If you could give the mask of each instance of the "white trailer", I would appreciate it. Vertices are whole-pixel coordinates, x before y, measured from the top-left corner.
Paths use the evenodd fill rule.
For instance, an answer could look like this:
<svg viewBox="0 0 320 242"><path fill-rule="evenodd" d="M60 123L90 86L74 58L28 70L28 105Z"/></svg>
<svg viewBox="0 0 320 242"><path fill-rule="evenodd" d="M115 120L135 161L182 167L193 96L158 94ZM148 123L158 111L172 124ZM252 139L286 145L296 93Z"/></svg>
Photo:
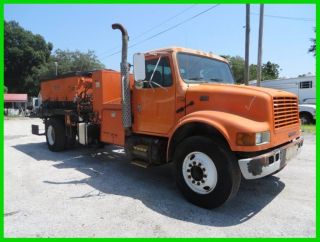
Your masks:
<svg viewBox="0 0 320 242"><path fill-rule="evenodd" d="M315 94L316 86L315 76L303 76L305 77L301 77L284 79L266 80L261 82L261 86L285 91L291 92L297 95L301 104L303 103L314 104L315 104L316 98ZM250 85L256 86L256 82L257 81L253 80L255 81L250 81Z"/></svg>

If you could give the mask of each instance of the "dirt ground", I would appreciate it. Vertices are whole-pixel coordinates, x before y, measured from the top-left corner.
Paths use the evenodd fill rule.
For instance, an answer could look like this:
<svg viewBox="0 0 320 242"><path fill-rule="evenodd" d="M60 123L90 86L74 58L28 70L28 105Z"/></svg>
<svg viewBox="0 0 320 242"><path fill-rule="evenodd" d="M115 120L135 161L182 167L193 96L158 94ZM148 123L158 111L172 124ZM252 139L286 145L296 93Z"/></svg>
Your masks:
<svg viewBox="0 0 320 242"><path fill-rule="evenodd" d="M181 195L175 185L170 165L145 169L131 165L126 159L121 148L107 145L104 149L87 148L79 147L73 150L57 153L50 152L47 148L44 136L31 135L31 124L42 124L40 119L5 119L5 195L5 237L315 237L315 135L306 134L303 149L299 156L290 162L286 168L275 176L251 181L243 180L238 195L224 206L214 210L208 210L197 207L187 202Z"/></svg>

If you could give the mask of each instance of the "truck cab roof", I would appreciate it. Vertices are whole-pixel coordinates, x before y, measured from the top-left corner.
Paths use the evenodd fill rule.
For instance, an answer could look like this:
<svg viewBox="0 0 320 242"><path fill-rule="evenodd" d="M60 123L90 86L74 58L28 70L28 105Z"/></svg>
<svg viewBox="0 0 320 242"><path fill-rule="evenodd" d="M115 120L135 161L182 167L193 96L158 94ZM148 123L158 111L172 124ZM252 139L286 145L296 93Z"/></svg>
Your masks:
<svg viewBox="0 0 320 242"><path fill-rule="evenodd" d="M188 48L180 47L172 46L174 47L169 47L152 50L145 52L146 55L153 55L165 53L180 52L188 53L196 55L198 55L215 59L228 63L227 59L224 58L218 55L216 55L212 53L205 52L200 50L196 50Z"/></svg>

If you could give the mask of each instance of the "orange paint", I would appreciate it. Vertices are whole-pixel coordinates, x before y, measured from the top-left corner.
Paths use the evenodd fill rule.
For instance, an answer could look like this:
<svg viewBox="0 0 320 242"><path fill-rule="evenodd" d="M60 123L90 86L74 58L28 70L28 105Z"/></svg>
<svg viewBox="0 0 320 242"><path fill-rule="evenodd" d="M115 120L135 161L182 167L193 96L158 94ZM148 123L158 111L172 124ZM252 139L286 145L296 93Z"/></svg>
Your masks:
<svg viewBox="0 0 320 242"><path fill-rule="evenodd" d="M42 81L40 85L41 89L41 94L43 102L44 101L74 101L76 96L80 94L83 90L84 92L85 87L90 87L92 81L91 77L75 76L70 76L72 77L68 77L56 79Z"/></svg>
<svg viewBox="0 0 320 242"><path fill-rule="evenodd" d="M130 76L132 114L133 120L132 133L166 137L170 141L179 127L192 122L199 122L207 124L218 130L224 137L233 151L252 152L264 150L283 144L301 135L296 96L290 93L271 89L218 83L204 84L188 84L181 79L176 56L177 52L185 52L216 59L223 62L228 62L221 57L199 51L181 48L168 48L152 51L146 53L146 60L162 58L167 58L171 69L172 85L164 88L144 88L140 89L134 86L133 75ZM108 70L93 71L92 78L72 77L61 79L57 81L48 81L40 83L43 100L65 100L72 101L85 86L92 85L93 111L97 116L96 122L101 125L100 135L101 141L124 146L125 142L125 133L121 119L122 114L121 99L121 77L119 72ZM238 133L253 133L267 131L270 131L271 137L270 143L256 146L239 146L236 141ZM288 108L292 113L283 112Z"/></svg>

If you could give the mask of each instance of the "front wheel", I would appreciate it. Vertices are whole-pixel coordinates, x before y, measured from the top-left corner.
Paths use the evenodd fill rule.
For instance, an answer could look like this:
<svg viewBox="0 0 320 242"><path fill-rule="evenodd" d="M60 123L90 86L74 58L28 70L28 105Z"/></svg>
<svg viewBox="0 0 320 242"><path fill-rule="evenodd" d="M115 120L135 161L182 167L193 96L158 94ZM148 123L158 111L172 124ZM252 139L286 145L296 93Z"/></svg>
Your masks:
<svg viewBox="0 0 320 242"><path fill-rule="evenodd" d="M241 178L241 173L235 158L229 148L227 147L221 142L210 139L206 137L194 136L186 139L178 145L174 156L174 160L176 164L176 178L177 184L183 195L193 204L206 208L215 208L220 206L235 195L239 189Z"/></svg>
<svg viewBox="0 0 320 242"><path fill-rule="evenodd" d="M313 119L311 114L304 112L303 112L299 114L302 125L303 124L311 124L313 123Z"/></svg>

